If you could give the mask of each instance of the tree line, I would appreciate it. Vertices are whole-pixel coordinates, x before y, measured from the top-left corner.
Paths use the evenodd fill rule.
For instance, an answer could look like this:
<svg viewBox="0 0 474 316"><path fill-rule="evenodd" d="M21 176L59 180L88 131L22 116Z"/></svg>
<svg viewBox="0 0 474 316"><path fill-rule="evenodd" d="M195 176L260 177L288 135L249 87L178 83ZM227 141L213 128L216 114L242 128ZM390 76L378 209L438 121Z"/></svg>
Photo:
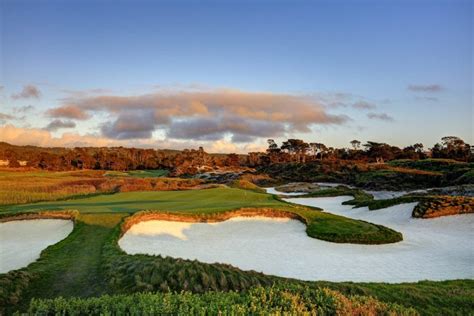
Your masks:
<svg viewBox="0 0 474 316"><path fill-rule="evenodd" d="M288 162L303 162L327 159L338 160L336 159L372 162L382 162L397 159L409 159L416 160L430 158L439 158L452 159L462 161L472 161L473 157L472 148L470 145L460 138L455 136L446 136L441 139L441 142L437 143L430 149L425 149L424 144L418 143L402 148L384 143L368 141L364 144L360 141L355 139L350 142L350 148L334 148L318 142L306 142L300 139L290 139L283 141L280 147L273 139L268 139L268 147L265 153L249 153L251 164L255 165Z"/></svg>
<svg viewBox="0 0 474 316"><path fill-rule="evenodd" d="M418 143L402 148L384 143L369 141L363 144L358 140L352 140L349 148L334 148L318 142L306 142L300 139L288 139L279 146L273 139L269 139L266 152L252 152L246 155L228 154L210 154L205 152L203 148L178 151L174 150L163 150L116 147L45 148L30 146L16 146L5 143L0 143L0 161L8 161L8 168L29 167L50 170L74 170L78 169L119 170L166 169L173 171L173 175L192 174L224 167L251 167L262 166L277 163L298 162L302 163L318 160L353 160L369 162L382 162L397 159L411 159L440 158L453 159L461 161L473 161L472 149L470 145L457 136L446 136L431 148L426 150L422 144Z"/></svg>

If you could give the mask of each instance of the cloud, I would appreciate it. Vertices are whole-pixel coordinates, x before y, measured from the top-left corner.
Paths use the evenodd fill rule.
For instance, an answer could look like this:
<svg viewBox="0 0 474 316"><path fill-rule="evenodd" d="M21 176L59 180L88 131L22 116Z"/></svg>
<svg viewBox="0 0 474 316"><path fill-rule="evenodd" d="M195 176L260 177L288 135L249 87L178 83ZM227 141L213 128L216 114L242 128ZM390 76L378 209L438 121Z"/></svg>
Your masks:
<svg viewBox="0 0 474 316"><path fill-rule="evenodd" d="M372 109L376 108L376 105L373 104L366 101L359 101L352 104L353 109L354 108L359 109Z"/></svg>
<svg viewBox="0 0 474 316"><path fill-rule="evenodd" d="M408 85L407 89L414 92L426 92L433 93L442 91L444 89L441 85L437 84L428 84L424 85L416 84L411 84L409 85Z"/></svg>
<svg viewBox="0 0 474 316"><path fill-rule="evenodd" d="M50 131L44 129L30 128L20 128L9 124L0 127L0 141L18 145L28 145L48 147L90 147L88 146L99 147L122 146L141 148L158 148L162 149L171 148L175 149L196 148L203 146L206 151L210 153L229 153L233 152L240 153L246 153L252 151L263 151L267 145L249 144L241 146L226 140L221 140L210 142L180 141L158 140L133 140L133 142L126 140L119 140L102 137L95 135L82 135L75 133L65 133L58 137L53 137Z"/></svg>
<svg viewBox="0 0 474 316"><path fill-rule="evenodd" d="M71 105L67 105L65 106L64 106L48 110L46 113L48 116L56 118L65 118L70 119L85 120L87 119L91 116L84 111L84 110L77 106Z"/></svg>
<svg viewBox="0 0 474 316"><path fill-rule="evenodd" d="M41 93L39 89L36 86L32 85L27 85L23 87L24 88L20 92L11 96L14 99L23 99L32 98L39 99L41 95Z"/></svg>
<svg viewBox="0 0 474 316"><path fill-rule="evenodd" d="M15 112L20 113L30 112L30 111L34 110L34 106L32 105L26 105L28 106L15 107L14 110Z"/></svg>
<svg viewBox="0 0 474 316"><path fill-rule="evenodd" d="M417 96L414 98L418 101L425 101L438 102L439 100L439 98L430 96Z"/></svg>
<svg viewBox="0 0 474 316"><path fill-rule="evenodd" d="M49 110L47 114L52 117L75 119L87 119L92 113L107 112L114 121L105 123L101 129L103 135L114 139L149 138L155 129L162 129L170 138L181 139L206 140L210 139L217 140L229 135L236 141L251 141L258 137L262 137L274 132L281 134L289 131L294 132L310 132L313 125L343 124L350 119L345 115L331 115L326 108L309 96L281 94L248 92L233 90L214 90L210 91L187 91L161 92L134 96L122 96L104 95L84 97L72 97L64 100L63 106Z"/></svg>
<svg viewBox="0 0 474 316"><path fill-rule="evenodd" d="M278 137L285 133L285 127L283 123L276 123L254 120L245 120L241 118L225 118L217 117L215 118L202 118L173 122L168 131L167 136L177 139L219 140L227 135L231 135L233 142L239 143L252 141L256 137Z"/></svg>
<svg viewBox="0 0 474 316"><path fill-rule="evenodd" d="M57 119L55 119L46 126L45 129L49 131L55 131L59 129L68 128L72 128L76 127L76 123L75 123L72 121L65 121Z"/></svg>
<svg viewBox="0 0 474 316"><path fill-rule="evenodd" d="M371 119L376 119L386 121L394 121L394 118L389 115L385 113L374 113L372 112L367 114L367 117Z"/></svg>
<svg viewBox="0 0 474 316"><path fill-rule="evenodd" d="M7 121L15 118L14 116L8 114L0 113L0 124L3 124Z"/></svg>
<svg viewBox="0 0 474 316"><path fill-rule="evenodd" d="M155 129L155 121L152 113L149 109L144 111L136 112L129 112L121 113L117 119L113 122L104 124L101 128L102 134L107 137L115 139L130 139L151 138L152 134Z"/></svg>

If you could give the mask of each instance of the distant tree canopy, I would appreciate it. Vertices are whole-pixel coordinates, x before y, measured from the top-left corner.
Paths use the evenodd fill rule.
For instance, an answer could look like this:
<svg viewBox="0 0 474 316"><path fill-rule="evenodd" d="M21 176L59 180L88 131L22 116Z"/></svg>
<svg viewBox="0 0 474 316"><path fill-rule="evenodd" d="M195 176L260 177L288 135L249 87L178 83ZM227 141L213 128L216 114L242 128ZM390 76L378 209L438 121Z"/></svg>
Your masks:
<svg viewBox="0 0 474 316"><path fill-rule="evenodd" d="M441 143L435 144L431 150L432 157L437 158L446 158L460 160L465 161L469 160L472 155L470 145L466 143L458 137L454 136L446 136L441 139Z"/></svg>
<svg viewBox="0 0 474 316"><path fill-rule="evenodd" d="M351 141L352 149L329 147L320 142L312 142L308 143L300 139L288 139L280 146L272 139L268 139L268 149L264 152L254 152L247 155L227 154L207 154L201 146L198 150L164 150L110 147L45 148L29 146L15 146L5 143L0 143L0 160L9 160L9 167L20 167L26 162L26 167L31 167L50 170L96 169L105 170L169 169L175 175L194 174L202 170L224 167L252 167L277 163L294 162L303 163L316 160L335 160L340 159L373 162L387 161L395 159L424 159L428 157L453 159L463 161L473 161L472 147L457 136L445 136L429 150L424 150L423 144L418 143L402 148L384 143L368 141L362 146L360 141L356 140Z"/></svg>

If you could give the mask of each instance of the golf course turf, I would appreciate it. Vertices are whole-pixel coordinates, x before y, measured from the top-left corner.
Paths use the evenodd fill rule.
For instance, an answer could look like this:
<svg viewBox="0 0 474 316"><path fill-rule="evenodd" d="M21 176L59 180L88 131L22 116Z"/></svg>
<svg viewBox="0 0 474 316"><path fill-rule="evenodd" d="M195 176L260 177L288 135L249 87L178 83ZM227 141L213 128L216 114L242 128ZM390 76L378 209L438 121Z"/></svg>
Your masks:
<svg viewBox="0 0 474 316"><path fill-rule="evenodd" d="M257 286L269 286L273 284L308 284L316 287L320 282L305 282L266 275L252 271L243 271L225 264L207 264L195 261L148 255L126 255L116 243L124 231L125 220L148 214L168 214L193 217L202 220L211 220L233 212L237 213L243 209L266 212L290 212L307 224L307 232L309 236L329 241L374 244L401 241L401 234L385 227L326 213L316 209L286 203L271 195L235 188L220 187L212 189L200 190L116 193L112 195L100 195L70 200L7 206L1 208L0 214L2 218L46 211L62 212L66 210L78 210L73 215L75 223L74 231L64 240L44 250L39 260L24 268L0 275L0 304L5 311L27 310L32 298L45 299L59 297L94 297L102 295L129 294L145 291L171 292L184 290L196 293L204 293L210 291L244 291ZM336 288L344 293L350 293L367 290L374 297L382 296L387 302L424 309L423 300L418 307L414 300L401 301L397 295L382 295L388 289L396 288L395 285L368 285L325 283L327 287ZM429 302L447 310L454 300L453 294L444 293L444 299ZM467 285L466 296L473 298L472 281L462 281Z"/></svg>

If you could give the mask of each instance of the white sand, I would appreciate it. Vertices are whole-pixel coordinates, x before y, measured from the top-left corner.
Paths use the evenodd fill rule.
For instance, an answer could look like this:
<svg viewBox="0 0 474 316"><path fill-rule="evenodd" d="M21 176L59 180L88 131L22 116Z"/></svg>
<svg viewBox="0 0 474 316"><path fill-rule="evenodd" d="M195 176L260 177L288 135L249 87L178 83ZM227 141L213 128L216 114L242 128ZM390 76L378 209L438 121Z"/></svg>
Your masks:
<svg viewBox="0 0 474 316"><path fill-rule="evenodd" d="M120 247L128 253L134 254L138 253L157 254L179 258L192 259L210 263L218 262L231 264L244 270L255 270L269 274L306 280L351 281L362 282L367 281L396 283L423 280L442 280L462 278L474 278L474 215L470 214L430 219L411 219L411 212L415 204L406 204L369 212L367 208L353 209L340 203L353 197L344 197L287 199L292 202L324 208L332 213L386 225L403 233L405 241L394 244L384 245L369 245L339 244L323 241L308 237L305 232L305 225L295 220L257 217L253 218L237 217L227 221L218 223L189 223L162 221L149 221L134 225L119 242Z"/></svg>
<svg viewBox="0 0 474 316"><path fill-rule="evenodd" d="M267 193L277 195L295 196L307 194L307 192L286 192L278 191L274 188L273 187L271 188L266 188Z"/></svg>
<svg viewBox="0 0 474 316"><path fill-rule="evenodd" d="M365 192L373 195L375 201L376 200L385 199L389 199L399 197L404 195L408 193L407 191L386 191L366 190L362 190ZM287 193L279 191L272 187L270 188L266 188L267 193L271 194L280 195L295 196L308 194L304 192L299 192ZM340 186L345 186L350 188L354 188L356 187L340 183L317 182L316 184L324 188L330 188Z"/></svg>
<svg viewBox="0 0 474 316"><path fill-rule="evenodd" d="M373 195L374 199L375 200L390 199L399 197L404 195L408 193L407 191L379 191L369 190L365 190L363 191L367 193Z"/></svg>
<svg viewBox="0 0 474 316"><path fill-rule="evenodd" d="M69 220L49 219L37 219L33 220L23 220L0 223L0 273L5 273L11 270L18 269L24 267L38 259L42 250L48 246L56 243L63 239L70 234L73 228L73 222Z"/></svg>

